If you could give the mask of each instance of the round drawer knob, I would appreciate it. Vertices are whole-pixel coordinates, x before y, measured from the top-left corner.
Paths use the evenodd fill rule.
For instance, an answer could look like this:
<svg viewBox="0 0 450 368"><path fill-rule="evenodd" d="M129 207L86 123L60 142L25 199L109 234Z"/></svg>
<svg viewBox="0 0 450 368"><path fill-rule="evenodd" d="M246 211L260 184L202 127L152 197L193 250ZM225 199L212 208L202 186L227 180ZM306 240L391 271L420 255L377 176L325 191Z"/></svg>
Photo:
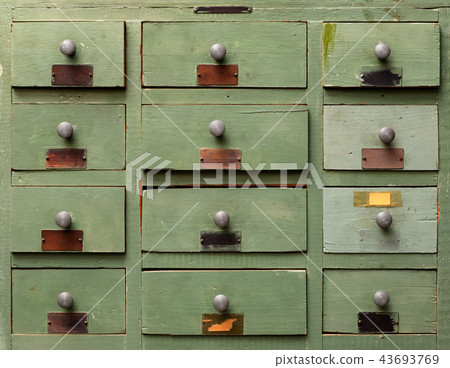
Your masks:
<svg viewBox="0 0 450 368"><path fill-rule="evenodd" d="M58 126L57 128L57 132L59 136L66 139L71 137L73 133L73 127L70 123L66 122L61 122Z"/></svg>
<svg viewBox="0 0 450 368"><path fill-rule="evenodd" d="M376 219L377 225L382 228L385 229L389 227L391 225L392 221L392 216L390 213L386 212L381 212L377 215Z"/></svg>
<svg viewBox="0 0 450 368"><path fill-rule="evenodd" d="M227 296L223 295L216 295L213 300L213 305L215 309L221 312L226 311L229 305L229 300Z"/></svg>
<svg viewBox="0 0 450 368"><path fill-rule="evenodd" d="M211 122L209 126L209 130L212 135L216 137L219 137L223 135L225 131L226 128L224 123L220 120L215 120Z"/></svg>
<svg viewBox="0 0 450 368"><path fill-rule="evenodd" d="M220 61L224 59L226 55L226 49L224 45L220 44L214 44L210 49L210 54L215 60Z"/></svg>
<svg viewBox="0 0 450 368"><path fill-rule="evenodd" d="M70 40L65 40L60 43L60 50L64 55L71 56L75 54L76 50L76 45L74 41Z"/></svg>
<svg viewBox="0 0 450 368"><path fill-rule="evenodd" d="M381 60L384 60L388 58L391 52L390 46L380 41L375 47L374 50L374 52L377 58Z"/></svg>
<svg viewBox="0 0 450 368"><path fill-rule="evenodd" d="M55 222L59 227L66 228L70 226L72 221L72 217L71 216L68 212L64 211L60 211L55 217Z"/></svg>
<svg viewBox="0 0 450 368"><path fill-rule="evenodd" d="M395 137L395 132L393 128L389 127L385 127L381 128L378 135L380 140L384 143L387 144L391 143L394 139Z"/></svg>
<svg viewBox="0 0 450 368"><path fill-rule="evenodd" d="M223 211L218 211L214 216L214 221L217 226L222 228L226 227L229 223L230 221L230 217L227 212Z"/></svg>
<svg viewBox="0 0 450 368"><path fill-rule="evenodd" d="M389 302L390 298L389 295L386 291L380 290L376 292L375 291L373 298L375 304L380 307L386 307Z"/></svg>
<svg viewBox="0 0 450 368"><path fill-rule="evenodd" d="M63 292L59 294L57 298L57 302L60 307L65 308L67 309L72 307L73 303L74 300L72 295L70 293L66 292Z"/></svg>

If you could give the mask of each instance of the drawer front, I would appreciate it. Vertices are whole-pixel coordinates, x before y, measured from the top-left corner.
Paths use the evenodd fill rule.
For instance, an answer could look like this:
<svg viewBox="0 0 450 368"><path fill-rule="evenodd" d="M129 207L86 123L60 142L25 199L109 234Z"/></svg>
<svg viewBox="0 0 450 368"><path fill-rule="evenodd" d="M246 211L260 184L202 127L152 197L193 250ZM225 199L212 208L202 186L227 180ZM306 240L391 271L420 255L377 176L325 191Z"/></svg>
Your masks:
<svg viewBox="0 0 450 368"><path fill-rule="evenodd" d="M306 88L306 24L298 22L184 22L180 23L143 23L143 86L166 86L187 87L204 86L202 79L211 79L213 85L227 85L237 87L283 87ZM215 44L222 44L226 50L226 56L220 62L210 56L210 47ZM196 76L206 71L197 68L207 64L208 74ZM230 69L225 74L219 75L223 69Z"/></svg>
<svg viewBox="0 0 450 368"><path fill-rule="evenodd" d="M125 165L125 106L120 105L13 105L12 122L12 168L20 170L69 169L123 169ZM72 157L73 152L79 152L78 156Z"/></svg>
<svg viewBox="0 0 450 368"><path fill-rule="evenodd" d="M440 58L440 41L439 24L433 23L377 23L324 23L323 51L324 57L323 63L324 80L323 85L327 87L426 87L439 86L440 80L439 62ZM379 59L374 51L379 42L389 46L391 55L384 59ZM386 55L381 52L378 56L382 57Z"/></svg>
<svg viewBox="0 0 450 368"><path fill-rule="evenodd" d="M296 107L289 113L291 106L231 105L168 105L160 107L175 123L179 129L151 105L143 105L143 145L145 150L170 161L167 167L179 170L193 170L193 164L203 165L206 161L201 161L202 149L233 149L238 150L240 161L234 160L236 164L245 163L250 165L253 170L261 163L265 163L264 170L276 169L278 167L271 167L271 163L294 163L300 170L308 161L308 113L306 107ZM211 123L216 120L221 120L225 126L225 130L222 135L216 136L211 133L209 128ZM252 148L264 134L270 131L270 135L260 142L256 148ZM224 165L227 159L221 159ZM281 123L274 127L282 119Z"/></svg>
<svg viewBox="0 0 450 368"><path fill-rule="evenodd" d="M11 248L13 252L39 252L56 251L95 252L124 252L125 244L124 230L125 226L125 197L124 188L50 187L41 188L17 187L12 189L12 237ZM61 226L56 225L56 215L62 212L66 212L71 216L61 215L58 220Z"/></svg>
<svg viewBox="0 0 450 368"><path fill-rule="evenodd" d="M325 252L341 253L435 253L437 249L437 188L390 188L326 188L323 192L323 235ZM383 217L383 213L391 215L392 223L385 229L377 224L377 216L380 222Z"/></svg>
<svg viewBox="0 0 450 368"><path fill-rule="evenodd" d="M143 334L195 335L306 335L306 272L302 270L288 271L271 270L269 271L160 271L144 272L142 276L143 288ZM215 309L213 302L217 295L225 296L228 301L228 308L221 311Z"/></svg>
<svg viewBox="0 0 450 368"><path fill-rule="evenodd" d="M438 170L438 113L436 105L396 105L392 106L382 105L373 106L361 105L324 106L324 168L330 170L356 170L373 169L386 170L395 169L408 171L413 170ZM392 136L382 134L387 130L379 131L386 127L392 128L395 134L393 140L389 141Z"/></svg>
<svg viewBox="0 0 450 368"><path fill-rule="evenodd" d="M123 22L64 22L18 22L12 24L12 87L49 87L53 86L90 87L125 87L124 67L125 63L124 56L124 38L125 30ZM74 41L76 49L74 54L69 56L60 52L60 43L65 40Z"/></svg>
<svg viewBox="0 0 450 368"><path fill-rule="evenodd" d="M255 188L245 189L206 188L198 189L179 189L167 189L159 193L153 193L153 201L144 195L143 222L143 236L142 247L144 251L172 252L299 252L299 248L303 251L307 249L306 234L307 211L306 189L281 189L277 188L259 189ZM229 223L224 228L216 225L214 218L219 211L225 211L229 217ZM255 203L287 236L285 236L256 208ZM170 229L198 202L195 208L172 230ZM298 246L292 245L291 240Z"/></svg>
<svg viewBox="0 0 450 368"><path fill-rule="evenodd" d="M66 269L50 270L17 270L12 270L12 333L17 334L34 334L63 333L62 328L74 327L71 333L108 334L118 334L125 333L125 281L120 279L125 278L125 270L121 269L83 270ZM69 293L63 297L57 298L63 293ZM73 301L70 307L70 295ZM94 307L91 314L86 315ZM74 325L83 318L77 326Z"/></svg>
<svg viewBox="0 0 450 368"><path fill-rule="evenodd" d="M368 316L372 316L371 320L376 321L377 315L389 314L395 317L398 324L394 326L395 333L436 333L436 303L437 296L435 271L411 270L326 270L324 279L323 304L323 326L324 332L359 333L358 322L358 312L363 312ZM374 294L378 291L385 291L389 296L389 301L386 306L380 307L374 303ZM378 327L388 333L386 329L379 322ZM381 334L378 330L374 333Z"/></svg>

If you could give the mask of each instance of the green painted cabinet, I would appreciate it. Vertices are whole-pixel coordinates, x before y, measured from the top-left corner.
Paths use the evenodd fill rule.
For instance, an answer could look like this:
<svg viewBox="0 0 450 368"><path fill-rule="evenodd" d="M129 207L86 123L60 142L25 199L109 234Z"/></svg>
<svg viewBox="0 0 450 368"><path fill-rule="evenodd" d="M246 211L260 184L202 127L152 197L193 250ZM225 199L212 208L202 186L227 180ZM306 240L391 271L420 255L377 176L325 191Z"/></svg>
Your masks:
<svg viewBox="0 0 450 368"><path fill-rule="evenodd" d="M143 283L142 312L142 328L144 334L198 335L306 335L306 274L304 270L286 271L278 270L256 271L246 270L244 271L149 271L142 274ZM218 312L213 305L213 299L218 295L225 295L229 301L229 306L224 312ZM182 285L182 288L175 288L174 285Z"/></svg>

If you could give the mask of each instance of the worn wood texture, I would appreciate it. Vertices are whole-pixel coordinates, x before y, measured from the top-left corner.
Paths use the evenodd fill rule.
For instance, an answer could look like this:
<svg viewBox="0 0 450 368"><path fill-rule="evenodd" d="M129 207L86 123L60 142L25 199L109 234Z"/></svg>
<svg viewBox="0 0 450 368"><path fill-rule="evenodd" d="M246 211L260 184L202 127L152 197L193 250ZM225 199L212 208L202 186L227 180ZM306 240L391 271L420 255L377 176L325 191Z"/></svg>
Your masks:
<svg viewBox="0 0 450 368"><path fill-rule="evenodd" d="M69 312L90 312L88 318L88 333L99 334L125 333L125 280L120 281L125 275L124 269L80 270L67 269L63 270L23 270L17 269L12 271L12 305L13 323L12 330L14 334L47 334L47 312L62 312L69 311L57 306L57 297L61 292L66 291L72 294L75 302Z"/></svg>
<svg viewBox="0 0 450 368"><path fill-rule="evenodd" d="M383 105L372 106L364 105L333 105L324 107L324 168L331 170L362 170L362 148L404 148L404 171L415 170L437 170L439 166L438 153L438 112L437 105L420 105L416 106L410 105L406 106L402 105L393 106ZM386 126L395 129L395 139L389 144L383 143L378 136L379 130Z"/></svg>
<svg viewBox="0 0 450 368"><path fill-rule="evenodd" d="M429 270L325 270L323 300L323 332L357 333L357 315L358 311L367 312L399 312L399 322L398 329L399 333L436 333L437 329L436 310L437 297L436 272ZM390 295L390 301L386 307L381 308L373 303L373 294L379 290L384 290ZM357 305L352 304L349 299Z"/></svg>
<svg viewBox="0 0 450 368"><path fill-rule="evenodd" d="M143 28L143 85L152 87L159 86L174 86L195 87L197 83L196 68L198 64L237 64L239 68L239 82L237 87L281 87L302 88L306 86L306 23L266 22L256 23L250 22L195 22L153 23L145 22ZM221 43L228 49L224 60L219 63L209 55L209 48L216 43Z"/></svg>
<svg viewBox="0 0 450 368"><path fill-rule="evenodd" d="M170 161L167 167L179 170L193 170L193 164L200 164L200 148L227 148L240 149L242 153L241 162L250 165L250 169L256 169L260 163L267 163L264 169L271 170L270 164L279 163L296 164L298 169L302 169L308 161L308 113L306 107L282 106L234 105L194 105L190 106L168 105L159 107L172 121L168 121L166 117L152 105L144 105L143 110L143 146L146 151ZM222 137L215 137L209 131L209 124L214 120L222 120L227 129ZM267 138L253 148L263 136L270 131ZM282 122L273 128L282 118Z"/></svg>
<svg viewBox="0 0 450 368"><path fill-rule="evenodd" d="M60 335L54 335L14 334L12 337L12 349L15 350L77 350L124 350L126 346L126 335L77 335L68 335L61 340L62 336Z"/></svg>
<svg viewBox="0 0 450 368"><path fill-rule="evenodd" d="M160 252L197 252L201 250L200 231L218 231L222 229L214 224L213 216L219 211L224 210L229 214L231 219L229 225L223 230L230 231L242 231L241 246L243 252L298 252L298 247L302 250L306 250L306 190L300 188L294 189L286 189L272 188L265 189L255 188L245 189L237 188L233 189L221 188L185 189L167 189L159 193L154 189L153 200L144 196L142 249ZM200 202L189 216L179 223L173 231L168 232L174 225L196 202ZM276 229L252 203L253 201L287 236ZM293 245L288 237L297 245Z"/></svg>
<svg viewBox="0 0 450 368"><path fill-rule="evenodd" d="M406 335L397 335L389 334L388 338L380 334L375 336L363 335L323 335L323 348L327 350L395 350L396 348L394 344L402 350L436 350L436 335L432 334L426 335Z"/></svg>
<svg viewBox="0 0 450 368"><path fill-rule="evenodd" d="M124 50L124 22L78 22L74 24L70 22L27 22L23 23L17 22L12 24L12 66L11 70L12 80L12 85L16 87L31 86L51 87L52 65L56 64L75 65L88 64L93 65L93 87L121 87L125 85L124 73L125 69ZM75 55L68 57L60 52L59 43L66 39L71 39L76 43L77 47ZM107 59L98 48L102 50L108 57Z"/></svg>
<svg viewBox="0 0 450 368"><path fill-rule="evenodd" d="M151 271L142 273L143 298L142 313L142 329L144 334L197 335L202 335L202 314L217 313L212 304L213 298L219 294L225 294L231 301L226 313L236 313L243 314L244 326L243 335L301 335L306 334L306 272L302 270L291 271L269 270L267 271ZM176 284L180 288L173 288Z"/></svg>
<svg viewBox="0 0 450 368"><path fill-rule="evenodd" d="M369 66L376 70L392 68L402 68L401 87L432 87L439 86L440 45L439 24L423 24L417 23L405 24L383 23L324 23L323 46L323 71L324 75L323 86L328 87L359 87L361 83L360 76L362 67ZM380 61L374 54L374 48L381 41L389 45L391 49L391 54L385 61ZM341 62L344 57L345 61Z"/></svg>
<svg viewBox="0 0 450 368"><path fill-rule="evenodd" d="M59 211L68 211L72 217L72 223L69 229L74 230L83 230L83 252L124 252L125 215L124 188L99 188L67 187L41 188L17 187L12 190L12 225L11 229L12 235L11 248L12 252L41 252L41 230L62 230L55 224L55 216Z"/></svg>
<svg viewBox="0 0 450 368"><path fill-rule="evenodd" d="M434 253L437 249L437 188L326 188L323 192L323 246L324 252L341 253ZM354 192L388 193L393 191L401 192L402 205L398 207L391 207L387 205L383 207L354 207ZM376 222L376 215L383 211L390 213L393 219L388 229L381 229Z"/></svg>
<svg viewBox="0 0 450 368"><path fill-rule="evenodd" d="M35 105L20 105L13 105L12 126L12 168L18 170L43 170L47 167L45 157L48 149L75 148L86 150L86 169L123 169L125 165L125 106L96 105L92 106L78 105L72 106L39 104ZM58 124L64 121L71 123L75 130L71 138L61 138L56 131Z"/></svg>

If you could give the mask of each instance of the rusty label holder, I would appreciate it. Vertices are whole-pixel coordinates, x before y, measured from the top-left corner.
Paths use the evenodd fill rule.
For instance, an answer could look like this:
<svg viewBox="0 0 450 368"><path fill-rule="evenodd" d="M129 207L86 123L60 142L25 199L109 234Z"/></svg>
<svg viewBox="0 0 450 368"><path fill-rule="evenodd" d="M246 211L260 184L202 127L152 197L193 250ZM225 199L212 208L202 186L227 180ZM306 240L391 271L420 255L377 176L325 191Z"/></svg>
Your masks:
<svg viewBox="0 0 450 368"><path fill-rule="evenodd" d="M398 68L382 69L376 66L361 66L360 72L360 76L361 86L384 87L401 87L402 73L402 68Z"/></svg>
<svg viewBox="0 0 450 368"><path fill-rule="evenodd" d="M84 334L88 333L88 313L64 312L57 312L53 313L47 313L47 332L57 334L64 334L68 333L73 334Z"/></svg>
<svg viewBox="0 0 450 368"><path fill-rule="evenodd" d="M244 6L198 6L194 7L193 12L197 14L226 14L247 13L252 13L253 9L252 7Z"/></svg>
<svg viewBox="0 0 450 368"><path fill-rule="evenodd" d="M241 251L241 243L242 235L241 231L227 232L219 232L201 231L200 236L200 240L202 248L202 251L211 252L237 252Z"/></svg>
<svg viewBox="0 0 450 368"><path fill-rule="evenodd" d="M46 154L46 168L72 168L77 169L82 168L86 168L87 160L87 154L85 149L66 148L68 149L49 149Z"/></svg>
<svg viewBox="0 0 450 368"><path fill-rule="evenodd" d="M93 86L93 65L52 65L52 69L51 82L52 85L71 86Z"/></svg>
<svg viewBox="0 0 450 368"><path fill-rule="evenodd" d="M238 85L238 65L221 65L199 64L197 67L197 85Z"/></svg>
<svg viewBox="0 0 450 368"><path fill-rule="evenodd" d="M386 333L398 333L399 316L398 313L392 312L359 312L357 316L358 320L358 329L359 333L373 333L377 334Z"/></svg>
<svg viewBox="0 0 450 368"><path fill-rule="evenodd" d="M363 148L361 153L362 159L362 169L404 169L404 150L401 148Z"/></svg>
<svg viewBox="0 0 450 368"><path fill-rule="evenodd" d="M202 335L243 335L244 319L243 314L202 314Z"/></svg>
<svg viewBox="0 0 450 368"><path fill-rule="evenodd" d="M41 247L42 251L83 251L83 230L41 230Z"/></svg>
<svg viewBox="0 0 450 368"><path fill-rule="evenodd" d="M241 151L238 149L211 149L202 148L200 151L200 169L241 169Z"/></svg>

